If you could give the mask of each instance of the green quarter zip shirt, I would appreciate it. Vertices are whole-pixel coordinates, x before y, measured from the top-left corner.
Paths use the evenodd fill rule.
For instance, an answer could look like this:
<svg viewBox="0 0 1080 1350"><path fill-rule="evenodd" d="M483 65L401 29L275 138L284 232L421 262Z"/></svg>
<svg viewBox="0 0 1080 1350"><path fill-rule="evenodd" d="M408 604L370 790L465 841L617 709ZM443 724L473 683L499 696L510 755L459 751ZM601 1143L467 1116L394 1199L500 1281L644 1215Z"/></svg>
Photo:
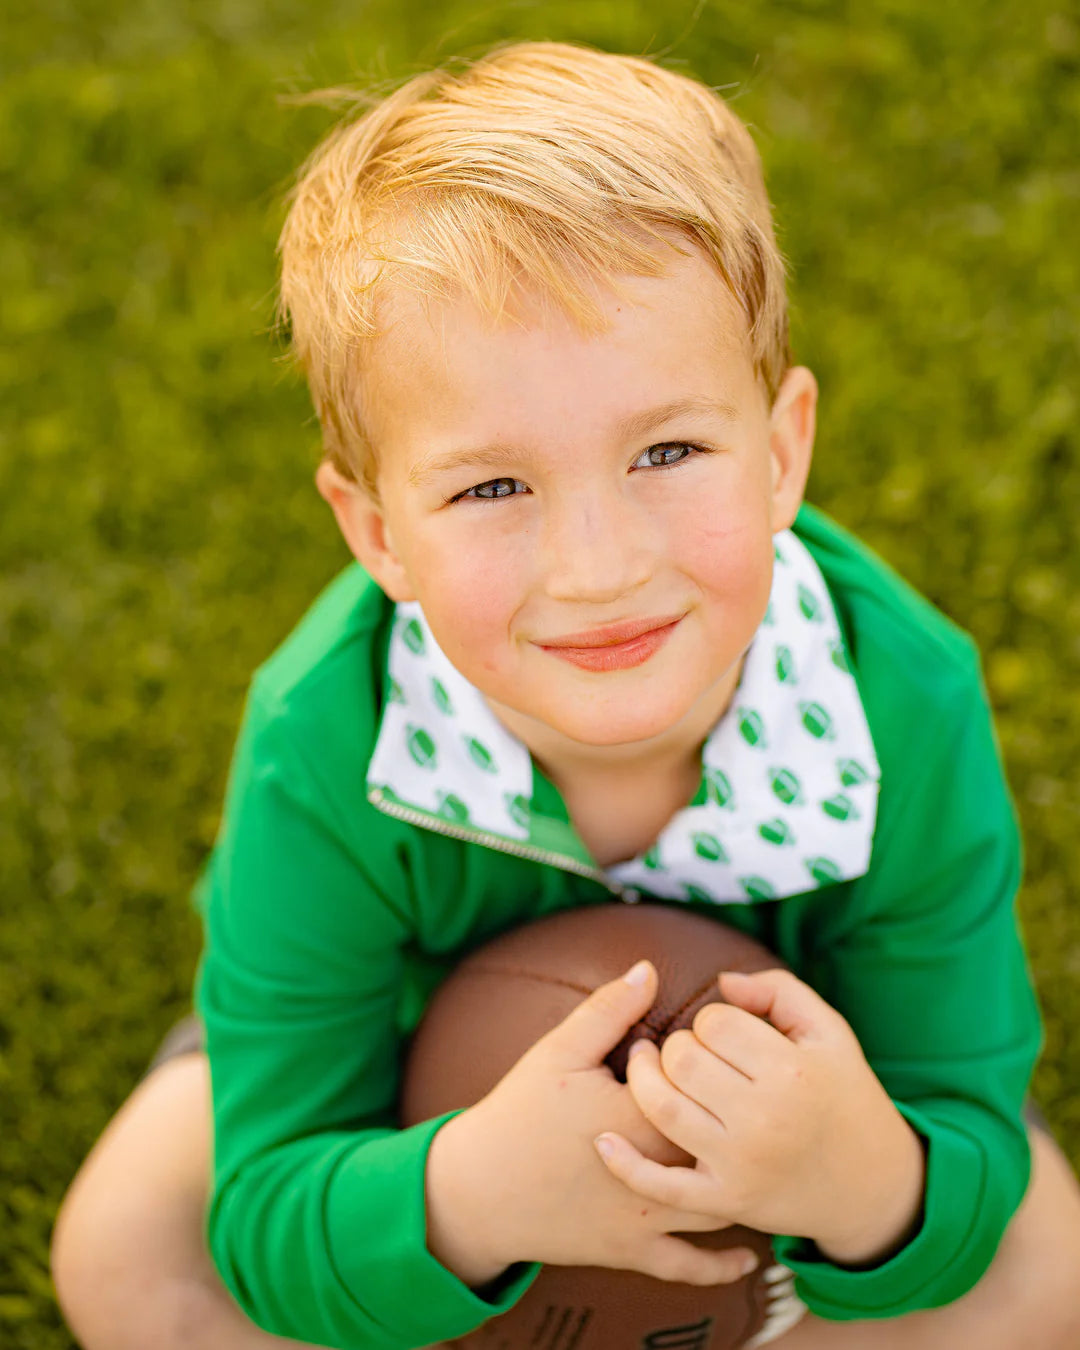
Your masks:
<svg viewBox="0 0 1080 1350"><path fill-rule="evenodd" d="M1041 1045L1040 1019L1015 914L1022 850L974 642L825 513L803 505L792 530L778 534L772 596L731 705L703 747L700 790L642 857L601 870L576 834L558 792L435 646L419 612L392 604L355 562L336 576L250 683L217 839L192 895L206 934L194 990L211 1064L215 1145L207 1240L218 1271L245 1313L268 1332L346 1350L406 1350L465 1335L515 1304L539 1273L538 1263L516 1265L482 1298L427 1251L424 1182L427 1149L448 1114L402 1130L395 1119L403 1049L434 989L465 954L501 932L569 907L646 899L686 905L757 936L850 1021L871 1066L928 1151L922 1224L902 1249L872 1268L839 1268L798 1235L777 1235L773 1245L811 1311L836 1320L891 1317L953 1301L983 1275L1028 1183L1030 1160L1021 1107Z"/></svg>

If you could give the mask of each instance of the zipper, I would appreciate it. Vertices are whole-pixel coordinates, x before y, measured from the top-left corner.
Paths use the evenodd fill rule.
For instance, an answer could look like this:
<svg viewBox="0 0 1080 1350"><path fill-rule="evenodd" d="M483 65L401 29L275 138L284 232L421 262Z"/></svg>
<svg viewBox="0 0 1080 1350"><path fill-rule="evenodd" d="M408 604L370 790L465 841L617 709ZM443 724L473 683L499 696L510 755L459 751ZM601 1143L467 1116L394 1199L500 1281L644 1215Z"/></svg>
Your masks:
<svg viewBox="0 0 1080 1350"><path fill-rule="evenodd" d="M370 803L385 814L411 824L467 842L474 842L496 850L566 870L598 882L626 903L637 903L640 898L639 891L611 880L603 871L572 857L508 839L490 832L465 828L460 825L388 800L380 787L368 789L367 797Z"/></svg>

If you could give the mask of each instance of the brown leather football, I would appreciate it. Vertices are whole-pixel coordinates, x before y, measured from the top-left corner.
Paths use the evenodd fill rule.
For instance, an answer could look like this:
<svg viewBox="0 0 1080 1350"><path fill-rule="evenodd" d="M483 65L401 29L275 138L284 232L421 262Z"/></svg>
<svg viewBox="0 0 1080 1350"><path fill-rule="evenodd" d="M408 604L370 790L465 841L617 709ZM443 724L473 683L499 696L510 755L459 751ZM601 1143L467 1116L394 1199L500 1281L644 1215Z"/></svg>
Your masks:
<svg viewBox="0 0 1080 1350"><path fill-rule="evenodd" d="M645 1036L660 1046L671 1031L691 1027L697 1010L711 1002L722 1002L716 975L724 969L752 972L785 964L757 941L708 916L673 903L603 903L559 912L505 933L469 954L436 990L408 1046L400 1102L400 1124L405 1127L453 1109L470 1106L487 1094L529 1047L561 1021L596 987L624 973L638 958L649 957L659 974L658 994L650 1010L604 1061L622 1083L631 1042ZM759 1268L735 1283L707 1287L664 1281L630 1270L546 1265L513 1309L449 1344L462 1350L734 1350L767 1343L797 1320L802 1307L792 1293L790 1271L774 1262L769 1236L743 1227L680 1235L709 1249L748 1245L760 1255ZM641 1119L654 1143L641 1150L664 1164L693 1166L694 1159Z"/></svg>

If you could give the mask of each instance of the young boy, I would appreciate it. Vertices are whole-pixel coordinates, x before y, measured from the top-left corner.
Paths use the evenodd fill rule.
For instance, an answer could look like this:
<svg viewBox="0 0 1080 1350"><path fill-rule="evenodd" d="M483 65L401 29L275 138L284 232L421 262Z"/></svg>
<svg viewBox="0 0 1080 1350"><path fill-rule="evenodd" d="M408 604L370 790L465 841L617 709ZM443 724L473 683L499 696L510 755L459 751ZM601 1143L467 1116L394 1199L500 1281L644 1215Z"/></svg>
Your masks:
<svg viewBox="0 0 1080 1350"><path fill-rule="evenodd" d="M742 1222L769 1232L808 1312L767 1332L782 1347L1075 1346L1079 1333L1080 1196L1065 1159L1021 1113L1040 1042L1039 1019L1014 916L1021 850L972 641L802 497L814 441L816 381L788 352L783 273L756 153L744 127L708 88L644 60L542 41L499 47L462 73L428 72L332 133L304 168L281 239L283 304L326 439L316 482L355 557L252 680L217 843L196 894L207 932L195 993L208 1053L173 1056L144 1080L78 1174L55 1229L53 1263L61 1305L86 1348L314 1345L400 1350L463 1336L513 1305L545 1263L612 1266L700 1284L739 1278L743 1252L709 1253L676 1236ZM623 1087L601 1061L656 997L656 970L600 987L474 1107L400 1130L394 1117L402 1046L435 985L467 950L547 912L643 898L690 907L758 935L797 972L719 979L729 1007L634 1058ZM643 1117L699 1160L695 1170L659 1167L628 1142Z"/></svg>

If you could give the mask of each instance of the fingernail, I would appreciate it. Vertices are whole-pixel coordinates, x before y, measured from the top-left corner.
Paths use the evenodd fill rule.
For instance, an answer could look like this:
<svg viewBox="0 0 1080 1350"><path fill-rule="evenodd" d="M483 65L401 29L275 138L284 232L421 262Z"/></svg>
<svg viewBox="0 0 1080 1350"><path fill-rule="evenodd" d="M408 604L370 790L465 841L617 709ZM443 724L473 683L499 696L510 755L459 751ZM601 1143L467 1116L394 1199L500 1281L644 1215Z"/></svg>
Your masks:
<svg viewBox="0 0 1080 1350"><path fill-rule="evenodd" d="M643 959L637 963L628 971L624 977L625 981L629 984L638 986L644 984L648 977L648 961Z"/></svg>
<svg viewBox="0 0 1080 1350"><path fill-rule="evenodd" d="M605 1158L611 1157L614 1151L614 1147L610 1139L606 1136L599 1136L594 1140L594 1144L598 1152Z"/></svg>
<svg viewBox="0 0 1080 1350"><path fill-rule="evenodd" d="M628 1052L628 1060L632 1058L644 1049L646 1043L643 1037L634 1041Z"/></svg>
<svg viewBox="0 0 1080 1350"><path fill-rule="evenodd" d="M759 1265L759 1259L755 1254L749 1253L740 1263L738 1268L740 1276L746 1276L756 1269Z"/></svg>

